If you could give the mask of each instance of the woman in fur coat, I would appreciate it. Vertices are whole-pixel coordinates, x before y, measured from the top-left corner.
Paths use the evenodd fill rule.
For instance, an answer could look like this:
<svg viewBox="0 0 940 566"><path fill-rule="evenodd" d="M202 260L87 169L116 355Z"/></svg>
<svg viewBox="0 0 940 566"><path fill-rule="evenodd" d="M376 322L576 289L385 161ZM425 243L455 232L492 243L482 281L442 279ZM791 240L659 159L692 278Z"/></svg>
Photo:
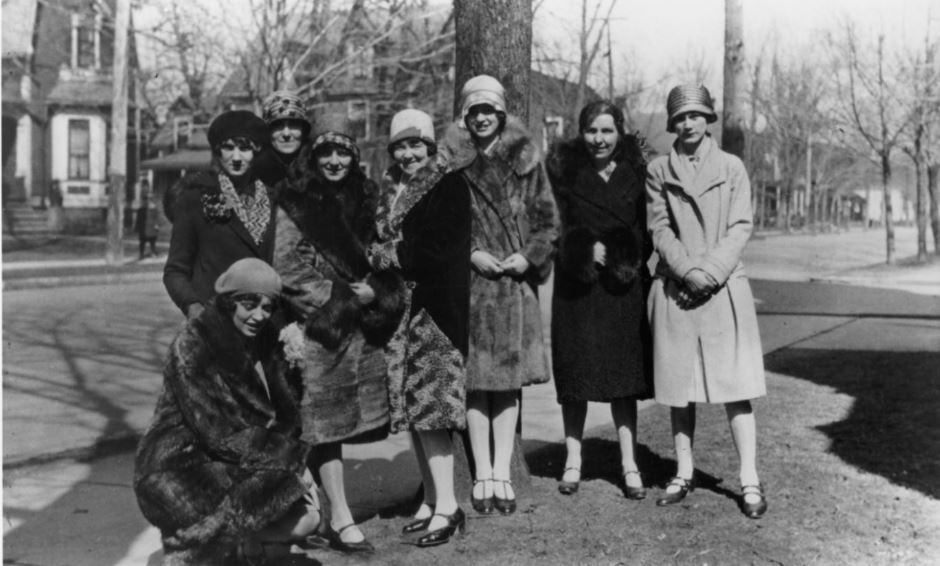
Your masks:
<svg viewBox="0 0 940 566"><path fill-rule="evenodd" d="M218 115L209 126L208 138L212 151L212 171L196 173L187 177L175 188L167 193L164 200L169 219L173 222L168 256L164 269L163 282L173 302L190 318L196 317L213 294L213 285L219 275L240 258L254 257L270 263L274 245L274 211L270 199L270 188L259 179L253 166L261 148L265 146L269 137L264 122L249 111L231 111Z"/></svg>
<svg viewBox="0 0 940 566"><path fill-rule="evenodd" d="M581 446L588 401L609 403L619 440L625 495L632 500L646 497L635 458L637 415L636 400L649 397L652 391L649 328L644 307L649 279L646 263L651 253L647 232L644 187L646 163L636 137L625 133L623 112L609 101L598 101L583 107L579 117L579 136L556 146L548 158L548 169L561 215L562 233L556 258L552 312L552 355L554 380L564 422L567 456L559 490L566 495L576 493L581 475Z"/></svg>
<svg viewBox="0 0 940 566"><path fill-rule="evenodd" d="M514 513L517 503L509 474L522 386L549 380L537 288L549 276L558 223L556 206L536 144L520 120L506 114L503 86L494 78L482 74L467 81L462 90L461 118L448 129L442 149L452 169L459 172L471 189L473 220L472 224L470 345L467 365L468 429L475 467L472 501L476 509L486 512L494 507L503 514ZM490 433L494 439L491 453Z"/></svg>
<svg viewBox="0 0 940 566"><path fill-rule="evenodd" d="M375 232L376 185L365 177L359 166L359 153L343 117L326 117L317 124L321 129L308 150L295 160L296 172L277 188L277 227L274 266L285 282L285 293L298 313L297 324L304 334L303 393L301 408L304 440L314 445L312 467L317 470L332 513L324 535L333 547L346 552L372 551L372 546L357 527L346 499L343 476L342 443L375 441L385 437L389 423L387 378L384 347L396 328L404 309L402 280L394 270L372 270L366 252Z"/></svg>
<svg viewBox="0 0 940 566"><path fill-rule="evenodd" d="M654 346L653 354L656 402L670 406L678 469L658 504L667 505L681 502L694 486L693 440L696 403L724 403L740 462L741 509L748 518L759 518L768 508L756 468L756 421L750 401L766 394L763 360L753 296L740 257L753 229L750 188L747 174L740 159L722 151L708 133L707 125L717 119L710 92L702 85L685 85L672 88L667 98L668 130L678 136L669 155L657 158L650 164L647 188L649 230L659 259L648 303Z"/></svg>
<svg viewBox="0 0 940 566"><path fill-rule="evenodd" d="M446 543L455 532L464 528L465 517L456 500L454 486L454 460L450 431L466 429L465 358L468 346L471 211L469 189L460 174L444 174L442 165L436 161L436 144L431 116L410 108L393 116L388 150L395 162L383 176L377 219L378 240L372 247L374 263L380 267L395 266L409 283L409 308L389 346L389 391L392 432L410 430L423 481L424 499L412 522L404 527L403 533L423 533L415 543L422 547Z"/></svg>
<svg viewBox="0 0 940 566"><path fill-rule="evenodd" d="M253 257L237 261L218 278L214 288L219 292L198 315L188 321L171 345L164 373L164 384L152 422L140 442L135 459L134 489L145 518L161 530L166 565L221 566L235 563L235 552L241 543L242 555L255 556L263 552L262 541L300 539L316 529L320 518L311 476L304 465L308 447L300 440L295 392L286 379L287 359L268 323L281 283L271 266Z"/></svg>

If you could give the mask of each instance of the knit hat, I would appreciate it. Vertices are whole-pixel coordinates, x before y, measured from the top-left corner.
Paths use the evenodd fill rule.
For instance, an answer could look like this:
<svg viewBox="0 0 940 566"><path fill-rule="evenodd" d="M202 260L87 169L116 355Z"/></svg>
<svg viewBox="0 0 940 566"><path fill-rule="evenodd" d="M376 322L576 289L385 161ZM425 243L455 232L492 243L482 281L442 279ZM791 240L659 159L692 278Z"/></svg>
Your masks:
<svg viewBox="0 0 940 566"><path fill-rule="evenodd" d="M499 112L505 113L505 89L498 80L488 75L479 75L468 80L463 86L461 90L461 124L465 121L468 112L471 107L478 104L490 104Z"/></svg>
<svg viewBox="0 0 940 566"><path fill-rule="evenodd" d="M714 109L714 101L707 88L702 85L681 85L673 88L669 93L667 99L667 132L674 133L674 119L682 113L691 112L699 112L705 116L707 123L713 123L718 119Z"/></svg>
<svg viewBox="0 0 940 566"><path fill-rule="evenodd" d="M344 148L352 153L357 163L360 158L359 150L353 137L351 125L346 115L340 114L328 114L316 120L316 127L313 144L311 148L314 155L320 146L329 145L335 145Z"/></svg>
<svg viewBox="0 0 940 566"><path fill-rule="evenodd" d="M419 139L427 145L431 153L436 152L436 145L434 134L433 120L427 113L414 109L405 109L395 114L391 121L388 149L391 153L393 145L402 140L413 138Z"/></svg>
<svg viewBox="0 0 940 566"><path fill-rule="evenodd" d="M249 139L260 147L266 144L270 138L270 134L264 121L253 113L246 110L226 111L218 116L210 123L207 135L210 146L214 149L220 146L224 141L235 138L242 137Z"/></svg>
<svg viewBox="0 0 940 566"><path fill-rule="evenodd" d="M304 136L309 135L311 127L307 117L307 112L303 101L298 95L291 91L287 90L280 90L272 93L265 98L262 107L262 118L269 128L276 122L282 120L296 120L302 123L304 130Z"/></svg>
<svg viewBox="0 0 940 566"><path fill-rule="evenodd" d="M230 293L255 293L273 297L281 291L282 285L281 279L276 272L268 263L256 258L244 258L235 262L223 273L219 276L215 283L215 290L217 294Z"/></svg>

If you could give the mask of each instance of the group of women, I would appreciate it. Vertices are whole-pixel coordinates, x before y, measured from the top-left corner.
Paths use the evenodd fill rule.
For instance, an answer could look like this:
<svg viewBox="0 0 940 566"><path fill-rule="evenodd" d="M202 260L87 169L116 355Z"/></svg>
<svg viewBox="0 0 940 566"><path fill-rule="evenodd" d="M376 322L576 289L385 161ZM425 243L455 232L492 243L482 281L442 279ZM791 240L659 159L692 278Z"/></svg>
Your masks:
<svg viewBox="0 0 940 566"><path fill-rule="evenodd" d="M391 119L388 150L393 162L378 186L362 174L358 147L345 119L326 115L311 125L301 99L288 91L275 92L264 103L262 119L246 111L225 112L209 126L213 171L190 176L163 201L174 223L163 282L188 321L171 346L154 419L138 448L134 484L142 512L162 533L166 564L262 564L269 543L294 543L355 553L373 548L355 522L345 495L342 444L377 441L391 432L410 432L423 482L423 499L402 535L421 548L443 544L466 529L466 516L455 496L452 433L466 430L472 454L472 508L479 513L512 514L517 508L510 470L523 386L550 380L537 291L555 267L552 309L552 367L564 423L567 458L558 491L574 495L580 484L582 438L588 401L610 403L621 451L623 490L629 500L647 496L636 456L637 400L652 397L671 408L678 469L657 505L679 503L694 487L692 448L696 403L725 403L741 462L742 509L748 517L761 517L767 505L756 471L756 424L749 400L765 394L754 306L739 257L751 230L749 185L741 161L721 151L706 131L716 117L711 96L703 86L677 86L667 98L668 130L678 136L671 152L647 165L638 137L626 133L622 111L607 100L589 104L580 112L578 136L554 147L545 161L523 122L507 113L503 86L494 78L480 74L462 87L460 114L438 143L430 115L415 109L402 110ZM647 266L654 249L660 258L652 275Z"/></svg>

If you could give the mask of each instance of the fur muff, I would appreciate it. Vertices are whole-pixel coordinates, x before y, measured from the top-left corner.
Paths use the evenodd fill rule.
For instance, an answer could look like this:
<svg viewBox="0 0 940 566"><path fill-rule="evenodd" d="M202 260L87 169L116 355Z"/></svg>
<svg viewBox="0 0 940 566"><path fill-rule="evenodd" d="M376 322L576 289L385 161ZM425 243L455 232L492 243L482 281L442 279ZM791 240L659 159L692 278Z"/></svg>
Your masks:
<svg viewBox="0 0 940 566"><path fill-rule="evenodd" d="M598 270L594 260L594 243L598 241L597 236L589 228L577 227L565 233L561 240L560 253L560 270L564 271L566 277L570 277L579 283L592 284L598 279Z"/></svg>
<svg viewBox="0 0 940 566"><path fill-rule="evenodd" d="M640 247L632 230L625 228L619 228L608 231L600 237L600 242L606 247L606 258L605 267L601 272L600 281L609 291L614 292L629 287L640 273L642 260Z"/></svg>
<svg viewBox="0 0 940 566"><path fill-rule="evenodd" d="M396 270L382 270L369 275L366 280L375 292L375 300L362 310L362 331L367 341L373 344L380 345L387 343L395 331L404 313L406 305L404 280Z"/></svg>

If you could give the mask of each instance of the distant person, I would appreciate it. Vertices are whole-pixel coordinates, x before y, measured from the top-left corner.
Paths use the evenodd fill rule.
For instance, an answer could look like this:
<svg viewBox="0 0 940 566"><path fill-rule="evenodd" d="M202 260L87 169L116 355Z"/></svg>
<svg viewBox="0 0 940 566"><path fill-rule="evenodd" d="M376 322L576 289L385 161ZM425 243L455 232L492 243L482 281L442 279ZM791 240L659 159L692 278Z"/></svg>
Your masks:
<svg viewBox="0 0 940 566"><path fill-rule="evenodd" d="M652 396L651 341L646 312L646 294L650 279L646 263L652 253L646 226L646 162L637 138L625 132L623 111L607 100L587 104L579 114L579 135L554 147L548 158L548 169L561 217L561 235L556 256L551 324L553 374L564 423L567 456L558 490L569 495L578 491L582 468L582 442L588 401L609 403L619 441L624 495L630 499L643 499L646 494L636 459L637 401Z"/></svg>
<svg viewBox="0 0 940 566"><path fill-rule="evenodd" d="M274 266L283 279L303 338L302 384L304 397L301 404L302 438L314 446L309 466L317 472L330 506L330 518L324 522L324 540L333 548L347 553L370 552L375 550L356 523L346 497L342 444L377 441L387 436L389 421L387 378L384 347L396 329L404 309L403 280L392 270L373 270L365 253L375 233L376 184L366 178L359 166L359 153L345 116L331 115L320 120L310 150L298 164L301 173L282 182L277 193L277 222Z"/></svg>
<svg viewBox="0 0 940 566"><path fill-rule="evenodd" d="M432 117L418 110L408 108L394 115L391 122L388 150L394 162L383 176L377 216L377 242L372 248L375 267L394 266L408 282L409 308L389 346L389 401L392 432L410 431L423 482L423 502L403 533L420 533L415 543L420 547L438 546L465 529L466 517L457 502L454 485L454 455L450 432L466 429L465 359L468 345L471 213L469 189L460 174L447 174L438 159Z"/></svg>
<svg viewBox="0 0 940 566"><path fill-rule="evenodd" d="M185 178L174 202L171 217L173 224L168 258L164 267L164 285L175 304L190 318L199 314L204 304L213 294L213 284L220 274L239 259L252 257L271 262L273 255L275 218L268 187L257 177L253 168L254 160L270 137L263 121L251 112L239 110L222 113L213 120L208 129L208 138L212 153L212 171L195 173Z"/></svg>
<svg viewBox="0 0 940 566"><path fill-rule="evenodd" d="M673 88L667 97L667 131L678 136L670 153L651 162L647 184L648 225L659 259L648 303L653 339L655 401L670 407L678 470L657 505L680 503L694 487L693 441L696 403L724 403L740 462L741 510L749 518L761 518L768 506L758 475L756 419L750 401L766 394L763 358L753 297L740 257L753 229L749 179L740 159L722 151L708 132L707 125L717 120L713 100L705 86L684 85Z"/></svg>
<svg viewBox="0 0 940 566"><path fill-rule="evenodd" d="M164 385L151 423L140 442L135 458L134 489L142 514L160 530L167 565L218 566L262 563L265 542L297 543L316 529L321 519L313 481L304 464L309 447L300 440L296 396L283 371L287 367L283 346L268 324L282 283L271 267L255 257L238 260L217 278L214 287L218 294L204 304L203 311L188 321L171 345L164 371Z"/></svg>
<svg viewBox="0 0 940 566"><path fill-rule="evenodd" d="M292 167L298 157L309 147L311 127L307 117L307 110L302 99L294 91L280 90L272 93L262 102L262 117L270 134L270 143L257 159L256 170L257 174L264 183L272 188L289 176Z"/></svg>
<svg viewBox="0 0 940 566"><path fill-rule="evenodd" d="M138 234L139 246L139 259L144 259L147 245L149 244L150 250L150 255L155 257L159 255L156 248L156 243L158 236L158 211L149 187L149 183L143 182L141 185L141 204L137 211L136 228Z"/></svg>
<svg viewBox="0 0 940 566"><path fill-rule="evenodd" d="M558 222L557 210L537 143L520 118L507 114L503 86L493 77L481 75L469 79L461 90L461 113L446 134L442 149L452 170L459 172L471 189L472 210L470 344L467 364L468 430L476 472L471 501L476 510L514 513L517 507L510 472L522 387L550 380L537 289L550 273Z"/></svg>

